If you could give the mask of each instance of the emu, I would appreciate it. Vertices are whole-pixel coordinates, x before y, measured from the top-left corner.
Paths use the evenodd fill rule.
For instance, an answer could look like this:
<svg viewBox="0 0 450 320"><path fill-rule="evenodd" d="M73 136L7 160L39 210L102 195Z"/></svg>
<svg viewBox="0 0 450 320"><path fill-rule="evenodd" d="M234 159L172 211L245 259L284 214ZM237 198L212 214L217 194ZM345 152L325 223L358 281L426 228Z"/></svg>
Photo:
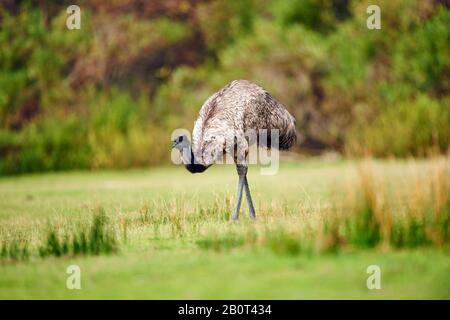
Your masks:
<svg viewBox="0 0 450 320"><path fill-rule="evenodd" d="M263 128L270 134L271 130L278 130L278 149L287 150L295 144L297 139L296 122L293 116L261 86L246 80L234 80L206 100L201 109L194 126L191 145L186 135L179 135L173 142L172 147L180 151L182 161L188 171L192 173L202 173L225 154L232 154L239 178L238 182L236 206L232 215L233 222L238 219L241 204L242 194L244 187L251 219L257 218L255 212L246 175L248 170L248 147L256 142L258 146L270 148L272 143L264 143L258 139L250 139L246 132L250 130L258 132ZM226 143L230 141L234 143Z"/></svg>

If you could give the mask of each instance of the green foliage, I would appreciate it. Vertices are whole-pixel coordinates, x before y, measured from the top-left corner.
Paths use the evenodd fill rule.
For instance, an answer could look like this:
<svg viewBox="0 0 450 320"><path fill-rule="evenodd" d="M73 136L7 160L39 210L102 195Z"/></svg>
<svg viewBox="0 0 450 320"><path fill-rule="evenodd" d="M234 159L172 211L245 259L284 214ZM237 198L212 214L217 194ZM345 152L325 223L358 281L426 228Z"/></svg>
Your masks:
<svg viewBox="0 0 450 320"><path fill-rule="evenodd" d="M86 127L78 118L71 116L64 119L48 117L39 122L31 124L18 133L10 130L4 130L0 131L0 149L4 155L0 160L0 172L11 173L16 173L55 170L63 170L88 167L89 148L85 143Z"/></svg>
<svg viewBox="0 0 450 320"><path fill-rule="evenodd" d="M252 30L253 25L258 6L257 1L251 0L246 0L220 1L215 0L210 2L205 2L199 5L197 12L198 21L200 30L204 37L207 47L213 54L219 50L225 47L243 35L246 34Z"/></svg>
<svg viewBox="0 0 450 320"><path fill-rule="evenodd" d="M424 156L431 152L435 149L447 151L450 144L450 107L448 101L441 101L422 95L415 99L397 103L388 107L371 121L364 120L357 126L353 130L349 131L348 140L349 153L363 154L368 153L377 156L403 156L407 155Z"/></svg>
<svg viewBox="0 0 450 320"><path fill-rule="evenodd" d="M159 142L169 138L159 132L161 131L156 125L147 123L145 120L148 116L146 108L147 104L146 99L142 96L138 99L133 99L130 95L119 90L114 89L108 94L102 94L94 99L90 107L91 111L89 127L87 137L87 141L92 154L90 161L90 166L95 168L130 167L142 166L148 164L153 164L161 162L162 158L166 156L168 146Z"/></svg>
<svg viewBox="0 0 450 320"><path fill-rule="evenodd" d="M352 241L356 246L366 248L373 248L380 242L381 238L381 233L380 222L376 219L373 208L367 206L356 212L354 217L351 221L347 222L346 226L350 228L350 235Z"/></svg>
<svg viewBox="0 0 450 320"><path fill-rule="evenodd" d="M70 89L64 80L67 76L67 65L73 61L77 55L82 54L89 38L89 32L77 32L69 33L59 26L65 22L63 15L55 17L54 25L47 28L43 26L41 12L35 9L25 7L18 15L14 16L5 11L1 11L0 46L0 126L10 128L20 128L24 126L24 122L60 102L65 100L70 93ZM85 19L85 28L89 31L88 14Z"/></svg>
<svg viewBox="0 0 450 320"><path fill-rule="evenodd" d="M169 6L162 1L139 3L118 0L98 7L97 3L83 3L82 30L67 30L65 6L54 3L43 6L22 3L16 5L0 4L0 174L83 168L121 168L160 164L167 161L169 134L177 127L191 128L201 106L207 97L231 80L245 78L261 84L283 103L296 118L301 137L298 145L306 151L332 149L356 155L396 156L425 155L430 148L441 153L447 152L450 138L448 115L450 11L442 2L409 0L375 2L382 8L382 30L370 30L366 28L367 3L358 1L293 0L285 1L175 1Z"/></svg>
<svg viewBox="0 0 450 320"><path fill-rule="evenodd" d="M117 249L117 243L114 231L110 227L106 216L102 209L100 211L93 215L92 223L87 226L81 226L76 230L62 237L55 228L50 228L46 236L45 242L38 249L41 257L51 256L80 255L92 255L107 254L115 252Z"/></svg>
<svg viewBox="0 0 450 320"><path fill-rule="evenodd" d="M407 33L394 48L393 63L393 75L398 82L403 83L410 86L412 90L430 91L436 94L444 95L449 93L450 83L448 73L450 69L450 31L448 27L450 24L450 11L441 7L434 17L411 33Z"/></svg>
<svg viewBox="0 0 450 320"><path fill-rule="evenodd" d="M30 255L28 242L23 240L17 239L11 240L5 240L1 243L0 258L0 262L11 262L24 261L28 260Z"/></svg>
<svg viewBox="0 0 450 320"><path fill-rule="evenodd" d="M308 28L320 31L327 31L335 27L338 21L350 16L349 2L347 1L308 0L287 0L289 1L275 2L272 4L274 13L280 21L282 25L287 26L294 24L302 24L308 27Z"/></svg>

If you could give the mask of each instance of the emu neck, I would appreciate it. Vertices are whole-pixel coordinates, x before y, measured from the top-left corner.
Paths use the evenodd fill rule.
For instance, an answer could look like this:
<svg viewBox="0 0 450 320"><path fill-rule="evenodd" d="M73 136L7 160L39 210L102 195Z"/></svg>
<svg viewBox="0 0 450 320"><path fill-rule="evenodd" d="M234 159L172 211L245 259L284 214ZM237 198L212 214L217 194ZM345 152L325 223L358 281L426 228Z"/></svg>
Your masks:
<svg viewBox="0 0 450 320"><path fill-rule="evenodd" d="M200 173L205 171L208 167L201 164L196 161L191 145L189 143L189 146L182 151L182 160L187 170L192 173Z"/></svg>

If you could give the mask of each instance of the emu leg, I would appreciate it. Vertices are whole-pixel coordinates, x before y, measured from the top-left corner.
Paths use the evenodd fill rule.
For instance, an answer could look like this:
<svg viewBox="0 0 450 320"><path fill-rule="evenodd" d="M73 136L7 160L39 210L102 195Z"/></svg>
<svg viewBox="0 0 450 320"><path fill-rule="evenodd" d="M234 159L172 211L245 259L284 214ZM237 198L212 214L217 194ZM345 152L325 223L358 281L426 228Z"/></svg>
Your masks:
<svg viewBox="0 0 450 320"><path fill-rule="evenodd" d="M252 200L250 191L247 178L245 175L244 183L246 196L249 209L250 216L252 219L256 219L256 216L254 206Z"/></svg>
<svg viewBox="0 0 450 320"><path fill-rule="evenodd" d="M245 180L245 176L243 175L239 175L238 189L237 192L237 201L236 206L234 212L232 216L232 220L235 221L238 219L240 207L241 206L242 194L243 189Z"/></svg>

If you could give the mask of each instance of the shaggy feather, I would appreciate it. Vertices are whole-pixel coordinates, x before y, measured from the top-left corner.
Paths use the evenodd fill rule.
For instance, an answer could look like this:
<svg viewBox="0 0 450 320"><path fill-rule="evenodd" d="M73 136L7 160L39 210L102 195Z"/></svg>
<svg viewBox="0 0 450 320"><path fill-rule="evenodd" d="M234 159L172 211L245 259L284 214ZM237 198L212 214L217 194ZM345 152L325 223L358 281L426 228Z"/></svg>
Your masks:
<svg viewBox="0 0 450 320"><path fill-rule="evenodd" d="M296 129L296 123L294 117L286 110L284 106L275 99L262 87L252 82L245 80L234 80L206 100L201 109L194 126L192 144L192 149L196 162L205 166L210 166L224 154L237 150L234 157L241 159L247 155L249 146L255 142L262 146L258 140L249 139L247 133L253 129L256 133L263 129L267 129L269 140L266 147L270 147L270 132L275 129L279 130L279 149L286 150L292 147L295 143L297 138Z"/></svg>

